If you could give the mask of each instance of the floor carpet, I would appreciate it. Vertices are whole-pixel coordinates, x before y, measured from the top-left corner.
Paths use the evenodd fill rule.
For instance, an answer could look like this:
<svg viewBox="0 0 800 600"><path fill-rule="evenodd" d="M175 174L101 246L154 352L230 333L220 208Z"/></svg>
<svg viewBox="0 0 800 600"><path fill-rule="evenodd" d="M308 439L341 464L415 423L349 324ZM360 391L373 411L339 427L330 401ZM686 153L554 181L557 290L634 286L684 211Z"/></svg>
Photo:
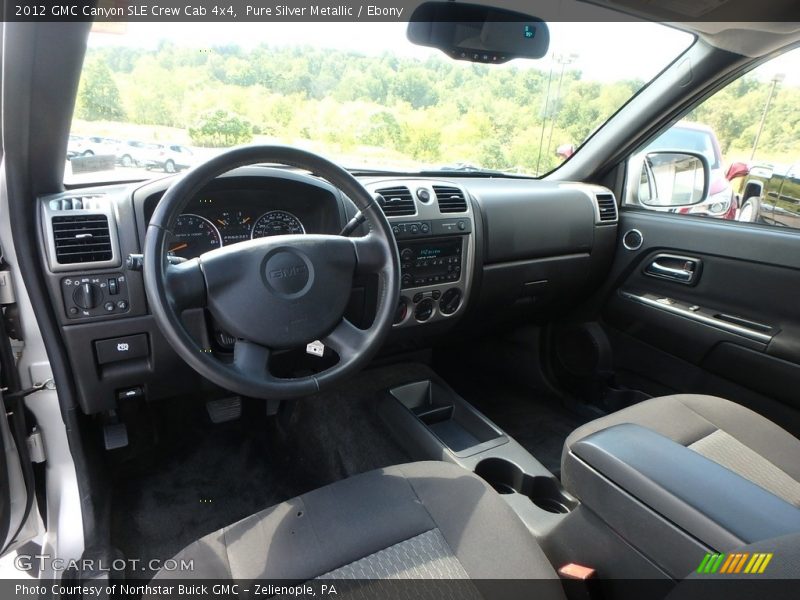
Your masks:
<svg viewBox="0 0 800 600"><path fill-rule="evenodd" d="M425 377L426 369L415 365L401 365L364 371L345 385L296 402L290 418L280 426L274 417L267 418L263 401L246 400L240 420L213 425L206 414L204 402L194 397L151 404L128 426L134 439L132 448L111 459L110 470L113 486L112 511L112 542L127 558L168 559L193 540L272 505L321 486L361 472L411 460L391 436L377 414L376 396L387 388ZM127 577L148 578L154 574L145 564L140 572L128 572ZM136 429L149 432L137 444Z"/></svg>

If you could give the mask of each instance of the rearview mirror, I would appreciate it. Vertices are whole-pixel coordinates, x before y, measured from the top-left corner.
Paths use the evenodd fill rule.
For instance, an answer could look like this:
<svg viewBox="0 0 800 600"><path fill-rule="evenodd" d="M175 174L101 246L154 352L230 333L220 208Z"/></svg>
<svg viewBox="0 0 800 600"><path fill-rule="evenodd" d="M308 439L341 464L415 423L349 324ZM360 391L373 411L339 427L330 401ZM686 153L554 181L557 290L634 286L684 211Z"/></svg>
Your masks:
<svg viewBox="0 0 800 600"><path fill-rule="evenodd" d="M546 23L535 17L506 9L454 2L424 2L412 13L407 32L408 39L415 44L438 48L454 59L493 64L500 64L515 58L539 59L546 55L549 47L549 31Z"/></svg>
<svg viewBox="0 0 800 600"><path fill-rule="evenodd" d="M709 189L710 169L707 157L699 152L661 150L647 153L643 158L639 177L638 194L639 203L648 207L671 208L694 205L699 203L707 197Z"/></svg>

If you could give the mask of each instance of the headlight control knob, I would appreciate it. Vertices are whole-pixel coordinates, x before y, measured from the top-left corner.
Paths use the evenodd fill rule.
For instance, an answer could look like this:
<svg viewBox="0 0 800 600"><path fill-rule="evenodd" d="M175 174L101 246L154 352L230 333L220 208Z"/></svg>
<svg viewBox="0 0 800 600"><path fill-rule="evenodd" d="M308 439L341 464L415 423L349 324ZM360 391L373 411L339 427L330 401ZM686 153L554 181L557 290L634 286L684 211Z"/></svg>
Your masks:
<svg viewBox="0 0 800 600"><path fill-rule="evenodd" d="M77 286L73 294L73 300L78 307L86 310L93 309L101 304L103 297L102 291L98 285L90 283L83 283Z"/></svg>

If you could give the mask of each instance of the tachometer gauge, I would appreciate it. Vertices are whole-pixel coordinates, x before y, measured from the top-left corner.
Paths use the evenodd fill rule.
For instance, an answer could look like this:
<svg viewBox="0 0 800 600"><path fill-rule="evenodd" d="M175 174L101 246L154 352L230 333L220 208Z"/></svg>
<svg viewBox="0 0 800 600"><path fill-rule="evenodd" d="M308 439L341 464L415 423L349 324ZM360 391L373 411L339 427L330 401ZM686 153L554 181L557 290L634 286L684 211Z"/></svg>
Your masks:
<svg viewBox="0 0 800 600"><path fill-rule="evenodd" d="M305 230L299 219L291 213L284 211L271 211L264 214L257 219L253 226L252 235L253 239L278 235L295 234L304 234Z"/></svg>
<svg viewBox="0 0 800 600"><path fill-rule="evenodd" d="M222 239L219 231L213 223L206 218L193 214L181 214L176 221L173 234L168 241L168 250L171 255L189 259L196 257L204 253L222 246Z"/></svg>

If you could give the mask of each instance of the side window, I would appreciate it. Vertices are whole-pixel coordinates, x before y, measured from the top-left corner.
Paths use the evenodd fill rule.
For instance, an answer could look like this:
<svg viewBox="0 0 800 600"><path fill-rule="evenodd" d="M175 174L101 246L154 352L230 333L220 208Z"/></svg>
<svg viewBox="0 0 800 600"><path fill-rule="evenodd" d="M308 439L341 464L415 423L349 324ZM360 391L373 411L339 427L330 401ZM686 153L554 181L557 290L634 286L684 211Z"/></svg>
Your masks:
<svg viewBox="0 0 800 600"><path fill-rule="evenodd" d="M624 205L678 215L694 215L717 219L800 228L800 48L786 53L762 65L733 82L696 107L670 128L640 149L629 160ZM710 178L708 189L702 192L702 163L707 162Z"/></svg>

